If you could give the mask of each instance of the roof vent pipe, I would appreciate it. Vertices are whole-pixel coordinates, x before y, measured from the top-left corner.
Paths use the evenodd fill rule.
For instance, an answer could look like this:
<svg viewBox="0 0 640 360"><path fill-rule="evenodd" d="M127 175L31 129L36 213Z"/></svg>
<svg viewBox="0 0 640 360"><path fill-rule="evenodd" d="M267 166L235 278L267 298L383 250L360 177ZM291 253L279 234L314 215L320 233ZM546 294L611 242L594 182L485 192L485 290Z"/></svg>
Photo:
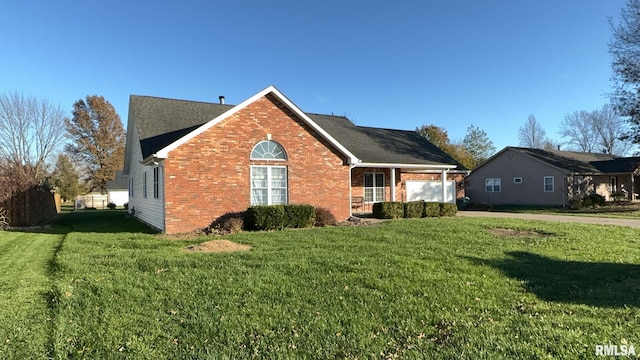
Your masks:
<svg viewBox="0 0 640 360"><path fill-rule="evenodd" d="M225 104L225 97L223 96L219 96L219 103L221 104Z"/></svg>

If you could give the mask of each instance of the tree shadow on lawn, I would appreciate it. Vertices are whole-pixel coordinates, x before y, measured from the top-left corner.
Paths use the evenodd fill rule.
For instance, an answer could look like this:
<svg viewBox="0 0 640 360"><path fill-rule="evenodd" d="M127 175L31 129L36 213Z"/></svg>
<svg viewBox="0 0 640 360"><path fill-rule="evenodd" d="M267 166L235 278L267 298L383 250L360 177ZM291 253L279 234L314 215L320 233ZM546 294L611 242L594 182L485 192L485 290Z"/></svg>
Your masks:
<svg viewBox="0 0 640 360"><path fill-rule="evenodd" d="M534 293L538 298L547 301L576 304L582 304L599 307L618 308L628 306L640 307L640 265L634 264L589 262L567 261L555 259L528 252L515 251L505 253L510 257L505 259L484 259L469 257L464 257L479 265L489 265L499 270L507 276L522 281L526 291Z"/></svg>
<svg viewBox="0 0 640 360"><path fill-rule="evenodd" d="M57 216L47 224L43 226L25 228L11 229L13 231L37 233L60 234L67 234L71 232L92 233L134 233L157 234L157 231L134 219L124 210L82 210L68 213L64 213Z"/></svg>

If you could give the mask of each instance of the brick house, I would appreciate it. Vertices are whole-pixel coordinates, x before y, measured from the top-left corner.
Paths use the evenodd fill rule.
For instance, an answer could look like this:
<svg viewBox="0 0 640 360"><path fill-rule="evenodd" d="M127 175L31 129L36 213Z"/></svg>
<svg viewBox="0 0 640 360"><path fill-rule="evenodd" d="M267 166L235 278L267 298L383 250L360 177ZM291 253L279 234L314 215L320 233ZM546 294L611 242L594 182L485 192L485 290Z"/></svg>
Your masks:
<svg viewBox="0 0 640 360"><path fill-rule="evenodd" d="M345 117L304 113L272 85L236 106L219 103L209 103L131 95L129 109L124 173L129 182L129 212L136 218L165 233L181 233L205 228L225 213L241 211L252 205L292 203L303 203L326 208L339 220L346 220L356 211L366 211L369 204L379 201L431 200L453 202L464 195L461 179L469 172L449 156L413 131L384 129L356 126Z"/></svg>

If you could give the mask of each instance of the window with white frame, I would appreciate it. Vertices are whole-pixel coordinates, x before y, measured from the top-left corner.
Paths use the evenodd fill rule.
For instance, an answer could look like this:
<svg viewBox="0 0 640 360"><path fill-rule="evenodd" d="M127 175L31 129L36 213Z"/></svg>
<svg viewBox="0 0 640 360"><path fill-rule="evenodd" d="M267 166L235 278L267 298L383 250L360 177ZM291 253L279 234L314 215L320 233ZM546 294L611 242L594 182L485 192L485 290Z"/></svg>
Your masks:
<svg viewBox="0 0 640 360"><path fill-rule="evenodd" d="M544 191L547 192L554 192L554 176L545 176L544 179Z"/></svg>
<svg viewBox="0 0 640 360"><path fill-rule="evenodd" d="M159 167L155 167L153 170L153 197L156 199L160 198L159 197L159 181L160 175L159 173L160 169Z"/></svg>
<svg viewBox="0 0 640 360"><path fill-rule="evenodd" d="M485 181L485 191L488 192L501 192L501 178L486 178Z"/></svg>
<svg viewBox="0 0 640 360"><path fill-rule="evenodd" d="M264 165L251 165L251 205L267 205L286 204L288 200L287 197L288 190L287 181L287 167L280 165ZM255 145L250 156L250 160L285 161L287 158L286 152L280 144L271 140L264 140Z"/></svg>
<svg viewBox="0 0 640 360"><path fill-rule="evenodd" d="M287 170L285 166L264 166L256 165L251 167L251 205L266 205L287 204Z"/></svg>
<svg viewBox="0 0 640 360"><path fill-rule="evenodd" d="M146 170L143 174L143 198L147 198L147 173Z"/></svg>
<svg viewBox="0 0 640 360"><path fill-rule="evenodd" d="M384 174L382 173L364 173L364 202L380 202L385 201Z"/></svg>

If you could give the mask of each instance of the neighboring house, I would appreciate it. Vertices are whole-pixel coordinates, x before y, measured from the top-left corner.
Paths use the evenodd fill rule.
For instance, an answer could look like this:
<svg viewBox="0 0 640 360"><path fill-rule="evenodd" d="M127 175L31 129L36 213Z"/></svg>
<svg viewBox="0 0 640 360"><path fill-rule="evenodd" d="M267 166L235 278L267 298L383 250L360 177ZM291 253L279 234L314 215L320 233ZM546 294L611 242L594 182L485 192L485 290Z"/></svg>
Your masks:
<svg viewBox="0 0 640 360"><path fill-rule="evenodd" d="M356 126L343 116L306 114L274 87L269 87L236 106L219 103L209 103L131 95L130 99L124 173L128 178L129 212L138 219L166 233L182 233L205 228L225 213L242 211L252 205L303 203L326 208L339 220L346 220L354 211L361 211L369 204L380 201L432 200L453 202L464 195L460 183L468 171L449 156L413 131L382 129Z"/></svg>
<svg viewBox="0 0 640 360"><path fill-rule="evenodd" d="M128 202L128 183L127 179L123 175L123 171L117 171L116 174L115 180L107 181L106 185L107 193L107 199L108 203L112 203L118 206L124 206L124 204Z"/></svg>
<svg viewBox="0 0 640 360"><path fill-rule="evenodd" d="M548 205L567 206L571 199L576 199L590 193L600 194L610 201L615 193L623 194L629 200L636 201L639 191L640 157L622 157L606 154L549 150L515 147L506 147L475 169L467 178L465 182L466 195L474 202L496 204Z"/></svg>

